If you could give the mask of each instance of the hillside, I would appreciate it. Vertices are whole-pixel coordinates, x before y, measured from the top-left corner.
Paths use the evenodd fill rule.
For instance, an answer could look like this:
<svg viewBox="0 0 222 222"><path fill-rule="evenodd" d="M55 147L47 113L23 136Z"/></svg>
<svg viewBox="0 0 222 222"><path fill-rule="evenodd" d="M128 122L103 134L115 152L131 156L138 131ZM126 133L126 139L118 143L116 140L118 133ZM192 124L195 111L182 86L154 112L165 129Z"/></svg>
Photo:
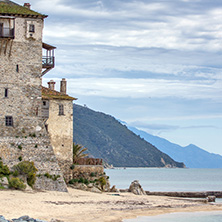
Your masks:
<svg viewBox="0 0 222 222"><path fill-rule="evenodd" d="M161 151L167 154L175 160L180 162L184 162L185 165L190 168L222 168L222 156L221 156L217 154L210 153L196 146L191 144L185 147L180 146L176 144L170 142L165 139L161 138L157 136L154 136L146 132L137 129L133 127L128 127L129 129L155 146Z"/></svg>
<svg viewBox="0 0 222 222"><path fill-rule="evenodd" d="M73 108L74 132L74 142L82 145L88 148L90 154L95 157L103 159L110 164L112 164L116 167L164 167L168 166L175 167L184 167L184 164L176 162L171 158L165 154L160 151L155 147L129 130L126 126L123 125L111 116L100 112L96 112L86 107L83 107L75 104Z"/></svg>

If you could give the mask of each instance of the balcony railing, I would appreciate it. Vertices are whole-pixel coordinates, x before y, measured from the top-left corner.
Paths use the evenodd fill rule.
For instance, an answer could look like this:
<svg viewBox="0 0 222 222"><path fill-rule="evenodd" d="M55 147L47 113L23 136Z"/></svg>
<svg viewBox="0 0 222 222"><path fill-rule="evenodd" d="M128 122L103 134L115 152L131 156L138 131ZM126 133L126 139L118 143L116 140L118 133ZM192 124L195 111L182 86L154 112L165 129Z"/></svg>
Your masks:
<svg viewBox="0 0 222 222"><path fill-rule="evenodd" d="M1 28L0 26L0 38L14 38L14 28Z"/></svg>
<svg viewBox="0 0 222 222"><path fill-rule="evenodd" d="M42 68L47 68L45 69L50 68L54 68L55 64L55 57L53 56L43 56L42 59Z"/></svg>

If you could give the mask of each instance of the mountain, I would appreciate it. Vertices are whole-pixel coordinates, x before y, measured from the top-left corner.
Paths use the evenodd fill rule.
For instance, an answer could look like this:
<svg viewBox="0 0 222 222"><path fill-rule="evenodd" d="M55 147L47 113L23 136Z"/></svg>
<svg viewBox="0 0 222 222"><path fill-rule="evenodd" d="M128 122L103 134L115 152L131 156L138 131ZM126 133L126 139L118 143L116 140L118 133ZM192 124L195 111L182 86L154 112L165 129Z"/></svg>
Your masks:
<svg viewBox="0 0 222 222"><path fill-rule="evenodd" d="M74 104L73 108L73 112L74 142L82 145L88 148L89 153L93 156L97 158L101 158L110 164L112 164L116 167L184 167L183 163L176 162L171 158L143 139L142 139L123 125L113 117L100 112L96 112L86 107Z"/></svg>
<svg viewBox="0 0 222 222"><path fill-rule="evenodd" d="M217 154L210 153L196 146L191 144L185 147L180 146L176 144L170 142L165 139L161 138L157 136L154 136L146 132L137 129L133 127L128 127L129 129L139 136L155 146L161 151L167 154L172 158L177 161L182 162L184 162L185 165L190 168L222 168L222 156L221 156Z"/></svg>

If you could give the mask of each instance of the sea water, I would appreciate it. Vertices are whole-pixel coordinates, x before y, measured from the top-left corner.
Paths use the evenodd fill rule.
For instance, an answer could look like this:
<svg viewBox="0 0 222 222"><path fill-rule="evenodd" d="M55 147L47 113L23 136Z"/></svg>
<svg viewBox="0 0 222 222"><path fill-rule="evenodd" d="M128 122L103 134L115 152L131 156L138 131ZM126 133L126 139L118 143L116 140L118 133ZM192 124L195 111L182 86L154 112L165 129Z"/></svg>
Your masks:
<svg viewBox="0 0 222 222"><path fill-rule="evenodd" d="M114 169L106 169L105 172L109 177L111 185L116 185L116 187L120 189L124 189L129 188L131 182L135 180L139 180L139 182L142 186L145 191L222 191L222 169L198 169L176 168L116 168Z"/></svg>
<svg viewBox="0 0 222 222"><path fill-rule="evenodd" d="M222 222L222 211L217 211L219 212L201 212L183 213L174 213L159 215L155 216L143 217L139 217L135 219L131 219L123 220L123 222L188 222L186 221L193 222Z"/></svg>
<svg viewBox="0 0 222 222"><path fill-rule="evenodd" d="M116 185L116 187L120 189L124 189L129 188L131 182L135 180L139 180L139 182L142 186L145 191L222 191L222 169L199 169L163 168L116 168L114 169L106 169L105 172L109 177L111 185ZM124 220L124 222L188 222L186 221L195 222L222 222L222 212L198 212L194 213L174 213L162 215L146 217L139 217L135 219L129 220ZM222 202L222 199L217 199L217 202Z"/></svg>

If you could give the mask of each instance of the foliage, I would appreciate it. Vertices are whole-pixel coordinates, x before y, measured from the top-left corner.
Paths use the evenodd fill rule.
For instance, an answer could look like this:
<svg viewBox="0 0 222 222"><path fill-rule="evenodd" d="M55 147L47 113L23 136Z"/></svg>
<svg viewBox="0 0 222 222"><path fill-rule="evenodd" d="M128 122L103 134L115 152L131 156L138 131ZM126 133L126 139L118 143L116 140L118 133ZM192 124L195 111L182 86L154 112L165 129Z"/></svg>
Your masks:
<svg viewBox="0 0 222 222"><path fill-rule="evenodd" d="M49 173L45 173L44 176L48 178L54 180L52 181L56 181L60 176L61 175L57 175L53 174L55 175L50 175Z"/></svg>
<svg viewBox="0 0 222 222"><path fill-rule="evenodd" d="M93 172L89 175L92 177L94 177L98 174L94 172Z"/></svg>
<svg viewBox="0 0 222 222"><path fill-rule="evenodd" d="M18 145L18 149L22 150L22 145L20 145L22 144Z"/></svg>
<svg viewBox="0 0 222 222"><path fill-rule="evenodd" d="M29 137L34 137L35 139L36 135L37 134L33 133L31 134L30 132Z"/></svg>
<svg viewBox="0 0 222 222"><path fill-rule="evenodd" d="M125 126L118 121L113 117L100 112L96 112L86 107L84 107L74 104L73 108L73 112L77 114L73 116L73 136L75 144L81 144L87 148L91 155L97 158L100 158L109 163L117 167L163 167L168 164L177 167L181 167L180 163L176 162L167 155L163 153L151 144L146 141L142 139L131 131ZM165 164L161 162L161 158L164 158Z"/></svg>
<svg viewBox="0 0 222 222"><path fill-rule="evenodd" d="M22 162L18 164L13 167L15 173L15 171L17 171L19 175L25 176L27 180L28 185L32 187L34 184L36 180L36 172L38 171L36 167L35 167L33 162L25 161Z"/></svg>
<svg viewBox="0 0 222 222"><path fill-rule="evenodd" d="M21 179L20 179L16 177L13 177L9 179L9 188L20 189L18 190L23 190L27 187L26 186Z"/></svg>
<svg viewBox="0 0 222 222"><path fill-rule="evenodd" d="M72 164L70 168L71 169L73 170L75 168L75 164Z"/></svg>
<svg viewBox="0 0 222 222"><path fill-rule="evenodd" d="M104 177L100 177L98 181L99 181L102 187L106 185L106 179Z"/></svg>
<svg viewBox="0 0 222 222"><path fill-rule="evenodd" d="M78 179L71 179L69 182L69 184L73 184L78 182Z"/></svg>
<svg viewBox="0 0 222 222"><path fill-rule="evenodd" d="M96 181L90 181L87 179L85 179L81 177L82 178L76 179L71 179L69 182L69 184L79 183L83 183L87 185L90 183L94 183Z"/></svg>
<svg viewBox="0 0 222 222"><path fill-rule="evenodd" d="M10 175L10 171L7 165L4 165L2 161L0 161L0 178L6 176Z"/></svg>
<svg viewBox="0 0 222 222"><path fill-rule="evenodd" d="M0 183L0 190L6 189L5 188L5 187L1 185L3 184Z"/></svg>
<svg viewBox="0 0 222 222"><path fill-rule="evenodd" d="M89 150L81 145L73 143L73 163L75 163L80 159L85 157L89 155L83 152Z"/></svg>
<svg viewBox="0 0 222 222"><path fill-rule="evenodd" d="M17 170L16 170L14 171L13 171L12 175L15 177L17 177L19 174Z"/></svg>

